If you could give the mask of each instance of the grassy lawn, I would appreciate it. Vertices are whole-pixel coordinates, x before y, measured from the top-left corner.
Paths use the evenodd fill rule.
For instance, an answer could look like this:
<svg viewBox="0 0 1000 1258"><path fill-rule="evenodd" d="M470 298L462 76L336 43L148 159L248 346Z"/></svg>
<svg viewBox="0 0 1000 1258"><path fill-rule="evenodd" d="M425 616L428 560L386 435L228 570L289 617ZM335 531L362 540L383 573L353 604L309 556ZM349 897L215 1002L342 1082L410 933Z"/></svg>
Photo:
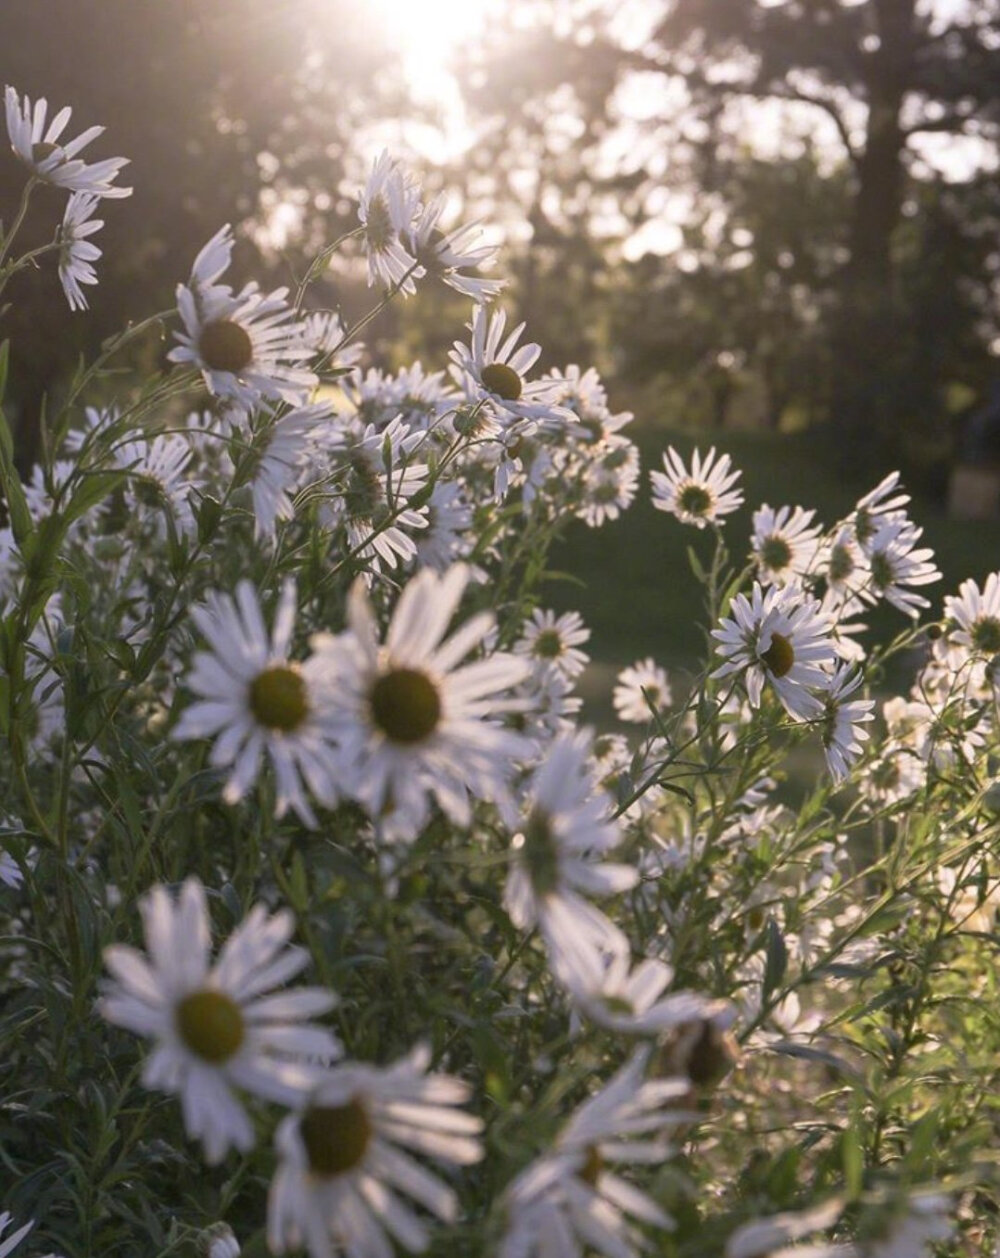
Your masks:
<svg viewBox="0 0 1000 1258"><path fill-rule="evenodd" d="M582 692L599 700L590 719L600 719L601 703L616 669L648 654L671 670L695 668L704 656L706 624L701 588L691 573L686 550L692 546L707 565L711 554L712 538L651 507L648 472L662 467L661 454L672 443L685 458L696 443L704 453L713 439L647 425L629 433L640 448L644 476L638 499L620 520L595 531L575 523L552 555L552 565L583 583L555 582L547 590L548 603L559 609L577 608L592 631L590 649L594 663ZM785 435L735 433L718 435L714 442L742 472L745 506L727 520L725 531L734 564L748 553L752 512L763 503L816 508L818 520L827 525L845 514L881 478L877 475L844 481L809 433ZM940 505L913 497L910 515L924 530L924 542L934 549L944 580L923 591L935 607L967 577L979 579L1000 567L1000 521L967 521L948 518ZM904 626L903 616L893 615L882 621L889 633Z"/></svg>

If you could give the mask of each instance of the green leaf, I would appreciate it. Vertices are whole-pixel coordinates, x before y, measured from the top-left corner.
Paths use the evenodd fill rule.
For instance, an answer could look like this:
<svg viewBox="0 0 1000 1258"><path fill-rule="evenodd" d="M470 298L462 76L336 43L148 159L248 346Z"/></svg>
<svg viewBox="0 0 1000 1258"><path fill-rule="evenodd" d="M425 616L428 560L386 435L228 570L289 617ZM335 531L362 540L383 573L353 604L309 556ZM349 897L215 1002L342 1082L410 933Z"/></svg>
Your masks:
<svg viewBox="0 0 1000 1258"><path fill-rule="evenodd" d="M15 467L12 435L2 408L0 408L0 484L8 510L11 528L18 546L22 547L35 530L20 478ZM6 341L1 356L3 360L0 370L0 376L6 376Z"/></svg>
<svg viewBox="0 0 1000 1258"><path fill-rule="evenodd" d="M766 930L767 935L765 968L763 980L763 996L765 1000L782 983L787 967L788 956L786 946L779 927L773 918L769 918Z"/></svg>

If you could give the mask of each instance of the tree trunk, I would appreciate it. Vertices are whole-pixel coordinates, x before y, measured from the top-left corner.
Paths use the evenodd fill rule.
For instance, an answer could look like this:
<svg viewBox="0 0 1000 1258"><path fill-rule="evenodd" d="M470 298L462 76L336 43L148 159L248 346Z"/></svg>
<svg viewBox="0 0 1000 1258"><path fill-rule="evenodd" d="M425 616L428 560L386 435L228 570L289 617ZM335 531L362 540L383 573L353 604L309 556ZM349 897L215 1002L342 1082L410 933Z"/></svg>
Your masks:
<svg viewBox="0 0 1000 1258"><path fill-rule="evenodd" d="M850 256L842 275L839 312L834 341L836 367L832 406L832 425L846 439L839 445L845 466L897 454L901 423L901 398L897 383L906 358L901 316L894 288L893 237L901 219L905 174L903 163L905 137L900 120L912 69L916 0L874 0L873 8L878 24L879 44L867 61L866 91L869 113L864 149L856 163L857 184L849 235Z"/></svg>

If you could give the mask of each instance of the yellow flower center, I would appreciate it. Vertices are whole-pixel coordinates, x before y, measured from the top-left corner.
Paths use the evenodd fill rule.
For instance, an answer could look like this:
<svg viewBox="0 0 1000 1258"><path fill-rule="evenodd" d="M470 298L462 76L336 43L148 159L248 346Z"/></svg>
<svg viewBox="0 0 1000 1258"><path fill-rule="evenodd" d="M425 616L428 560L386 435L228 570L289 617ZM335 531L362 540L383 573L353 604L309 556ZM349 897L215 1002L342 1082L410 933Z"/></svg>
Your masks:
<svg viewBox="0 0 1000 1258"><path fill-rule="evenodd" d="M481 381L484 387L497 395L503 400L516 401L522 396L522 381L517 372L507 364L499 363L493 363L484 367L481 372Z"/></svg>
<svg viewBox="0 0 1000 1258"><path fill-rule="evenodd" d="M771 643L767 650L760 654L760 658L774 677L784 677L791 669L795 661L794 649L788 638L776 631L771 638Z"/></svg>
<svg viewBox="0 0 1000 1258"><path fill-rule="evenodd" d="M253 359L253 344L247 331L237 322L227 319L208 321L201 330L198 343L200 357L208 369L238 374L249 366Z"/></svg>
<svg viewBox="0 0 1000 1258"><path fill-rule="evenodd" d="M1000 653L1000 621L990 617L984 617L973 624L971 632L971 640L976 649L985 653L995 654Z"/></svg>
<svg viewBox="0 0 1000 1258"><path fill-rule="evenodd" d="M32 159L35 164L39 165L59 150L59 146L50 142L38 142L32 145Z"/></svg>
<svg viewBox="0 0 1000 1258"><path fill-rule="evenodd" d="M681 489L677 499L679 507L685 512L694 516L700 517L706 514L712 504L712 498L710 494L703 486L695 484L688 484Z"/></svg>
<svg viewBox="0 0 1000 1258"><path fill-rule="evenodd" d="M385 250L396 240L396 234L388 206L384 198L380 195L371 202L368 208L365 226L365 237L371 249L377 253Z"/></svg>
<svg viewBox="0 0 1000 1258"><path fill-rule="evenodd" d="M186 1046L196 1055L213 1064L220 1064L236 1054L244 1040L244 1021L240 1007L231 997L220 991L205 989L190 993L178 1003L175 1013L177 1031Z"/></svg>
<svg viewBox="0 0 1000 1258"><path fill-rule="evenodd" d="M294 731L304 722L310 712L306 686L300 671L292 665L275 665L263 670L251 683L249 695L249 704L252 714L259 723L267 728L287 733Z"/></svg>
<svg viewBox="0 0 1000 1258"><path fill-rule="evenodd" d="M765 539L760 549L760 556L762 564L773 571L780 571L788 566L792 559L792 552L790 547L784 539L777 535L771 535Z"/></svg>
<svg viewBox="0 0 1000 1258"><path fill-rule="evenodd" d="M541 630L536 638L533 647L533 652L538 658L550 660L558 658L563 652L563 645L558 631L552 628Z"/></svg>
<svg viewBox="0 0 1000 1258"><path fill-rule="evenodd" d="M599 1150L596 1145L589 1145L586 1150L584 1162L576 1173L578 1178L593 1188L597 1183L599 1177L603 1170L604 1162Z"/></svg>
<svg viewBox="0 0 1000 1258"><path fill-rule="evenodd" d="M871 568L872 580L875 587L880 590L888 589L893 583L896 575L891 559L884 552L877 552L871 558Z"/></svg>
<svg viewBox="0 0 1000 1258"><path fill-rule="evenodd" d="M829 565L829 578L831 582L843 581L855 570L855 564L849 548L838 543L832 548Z"/></svg>
<svg viewBox="0 0 1000 1258"><path fill-rule="evenodd" d="M374 722L390 741L405 745L417 744L429 737L438 726L442 712L441 698L437 687L427 674L417 669L402 667L392 669L378 677L370 692L371 715Z"/></svg>
<svg viewBox="0 0 1000 1258"><path fill-rule="evenodd" d="M330 1177L344 1174L354 1169L361 1163L369 1146L373 1133L372 1123L360 1099L355 1097L343 1105L310 1106L300 1119L300 1133L307 1152L310 1169L317 1176Z"/></svg>
<svg viewBox="0 0 1000 1258"><path fill-rule="evenodd" d="M523 831L524 841L522 852L533 890L537 896L544 896L556 890L559 885L559 849L548 814L536 805L529 815Z"/></svg>

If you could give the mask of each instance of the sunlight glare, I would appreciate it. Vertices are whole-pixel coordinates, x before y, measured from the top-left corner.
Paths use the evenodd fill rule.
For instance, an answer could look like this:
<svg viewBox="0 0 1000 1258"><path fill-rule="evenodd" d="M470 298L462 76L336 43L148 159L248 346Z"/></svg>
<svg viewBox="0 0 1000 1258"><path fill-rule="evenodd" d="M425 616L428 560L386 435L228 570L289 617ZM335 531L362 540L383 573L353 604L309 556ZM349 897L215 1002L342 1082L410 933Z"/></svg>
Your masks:
<svg viewBox="0 0 1000 1258"><path fill-rule="evenodd" d="M383 26L384 38L402 53L407 79L415 95L432 100L447 96L451 78L448 68L449 59L461 44L480 35L484 29L488 12L496 7L495 0L423 0L419 5L410 0L369 0L372 14Z"/></svg>

